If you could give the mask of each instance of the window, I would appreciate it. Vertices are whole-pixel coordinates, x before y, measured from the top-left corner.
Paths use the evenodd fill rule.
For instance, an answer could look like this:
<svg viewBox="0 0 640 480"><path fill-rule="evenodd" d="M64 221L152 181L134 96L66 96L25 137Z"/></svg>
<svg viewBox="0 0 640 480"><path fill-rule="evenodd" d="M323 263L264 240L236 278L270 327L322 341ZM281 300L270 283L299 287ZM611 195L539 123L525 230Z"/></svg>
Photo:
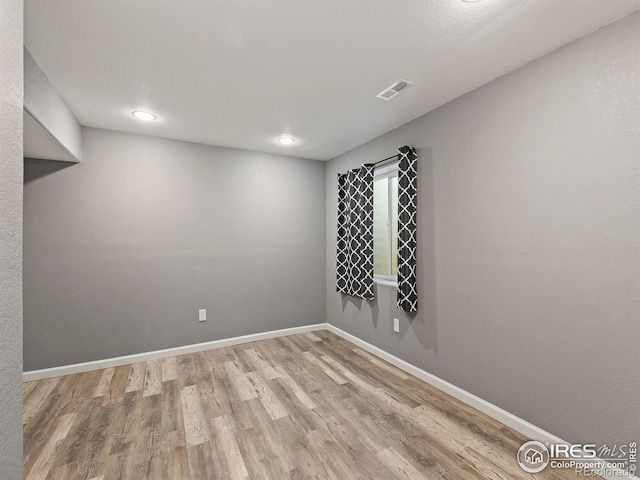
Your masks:
<svg viewBox="0 0 640 480"><path fill-rule="evenodd" d="M374 180L374 280L380 282L397 282L397 253L398 221L398 163L376 168Z"/></svg>

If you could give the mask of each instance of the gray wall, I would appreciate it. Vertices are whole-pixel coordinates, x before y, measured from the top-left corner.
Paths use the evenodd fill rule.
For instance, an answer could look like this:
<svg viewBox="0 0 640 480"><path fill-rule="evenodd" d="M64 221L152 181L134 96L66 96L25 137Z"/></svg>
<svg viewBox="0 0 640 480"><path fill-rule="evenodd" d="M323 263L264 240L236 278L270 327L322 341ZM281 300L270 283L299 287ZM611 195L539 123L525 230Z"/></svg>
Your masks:
<svg viewBox="0 0 640 480"><path fill-rule="evenodd" d="M327 298L328 322L491 402L568 441L620 442L640 439L640 385L638 381L640 321L640 13L635 13L331 161L327 169ZM380 285L377 301L370 303L351 300L335 292L336 174L364 163L387 157L405 143L419 148L419 272L420 312L411 320L395 309L395 289ZM392 333L392 317L401 318L401 334Z"/></svg>
<svg viewBox="0 0 640 480"><path fill-rule="evenodd" d="M25 317L25 370L63 365L326 321L325 282L325 163L91 129L83 129L83 162L77 165L30 159L26 161L24 269ZM207 308L208 321L198 323L198 308Z"/></svg>
<svg viewBox="0 0 640 480"><path fill-rule="evenodd" d="M22 427L21 423L22 397L21 381L22 373L22 148L23 61L22 56L23 20L22 0L0 0L0 478L8 480L22 479Z"/></svg>

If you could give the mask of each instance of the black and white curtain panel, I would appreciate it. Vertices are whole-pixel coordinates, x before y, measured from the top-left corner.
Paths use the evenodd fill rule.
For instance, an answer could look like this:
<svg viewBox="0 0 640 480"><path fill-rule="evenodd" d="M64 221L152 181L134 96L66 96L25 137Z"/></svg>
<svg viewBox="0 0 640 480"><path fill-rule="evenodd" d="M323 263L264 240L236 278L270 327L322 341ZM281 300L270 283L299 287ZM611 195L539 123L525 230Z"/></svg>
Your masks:
<svg viewBox="0 0 640 480"><path fill-rule="evenodd" d="M398 186L398 258L397 281L397 307L408 312L414 312L418 310L418 298L416 282L416 251L417 247L416 236L417 201L417 157L416 150L412 147L404 146L399 149Z"/></svg>
<svg viewBox="0 0 640 480"><path fill-rule="evenodd" d="M373 279L374 265L373 236L373 195L374 165L364 165L360 168L352 170L345 174L338 174L338 221L337 244L337 291L352 296L369 300L374 299L374 283Z"/></svg>

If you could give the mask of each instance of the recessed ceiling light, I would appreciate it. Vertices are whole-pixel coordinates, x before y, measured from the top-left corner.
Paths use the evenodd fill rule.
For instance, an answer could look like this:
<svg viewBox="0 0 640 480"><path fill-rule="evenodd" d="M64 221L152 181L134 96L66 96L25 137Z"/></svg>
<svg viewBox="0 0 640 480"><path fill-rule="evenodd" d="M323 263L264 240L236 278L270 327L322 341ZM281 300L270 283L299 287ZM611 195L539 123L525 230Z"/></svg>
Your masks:
<svg viewBox="0 0 640 480"><path fill-rule="evenodd" d="M294 143L295 143L295 139L291 137L285 136L278 138L278 142L284 145L290 145Z"/></svg>
<svg viewBox="0 0 640 480"><path fill-rule="evenodd" d="M153 114L147 112L141 111L133 111L132 114L135 117L141 120L148 121L155 120L157 117Z"/></svg>

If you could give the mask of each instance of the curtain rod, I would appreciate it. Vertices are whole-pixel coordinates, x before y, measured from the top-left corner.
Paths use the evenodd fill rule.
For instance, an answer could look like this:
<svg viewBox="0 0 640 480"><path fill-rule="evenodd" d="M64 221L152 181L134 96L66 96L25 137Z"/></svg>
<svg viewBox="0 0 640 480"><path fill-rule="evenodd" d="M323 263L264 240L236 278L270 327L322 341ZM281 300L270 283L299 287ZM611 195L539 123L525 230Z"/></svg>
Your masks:
<svg viewBox="0 0 640 480"><path fill-rule="evenodd" d="M397 159L399 154L396 154L391 156L373 163L367 163L363 165L370 166L374 166L388 161L393 159ZM356 173L359 169L360 168L354 168L350 170L352 171L356 171ZM338 173L338 177L342 174Z"/></svg>
<svg viewBox="0 0 640 480"><path fill-rule="evenodd" d="M391 156L376 162L367 164L368 165L375 165L388 161L392 159L396 159L398 158L398 154L396 154Z"/></svg>

